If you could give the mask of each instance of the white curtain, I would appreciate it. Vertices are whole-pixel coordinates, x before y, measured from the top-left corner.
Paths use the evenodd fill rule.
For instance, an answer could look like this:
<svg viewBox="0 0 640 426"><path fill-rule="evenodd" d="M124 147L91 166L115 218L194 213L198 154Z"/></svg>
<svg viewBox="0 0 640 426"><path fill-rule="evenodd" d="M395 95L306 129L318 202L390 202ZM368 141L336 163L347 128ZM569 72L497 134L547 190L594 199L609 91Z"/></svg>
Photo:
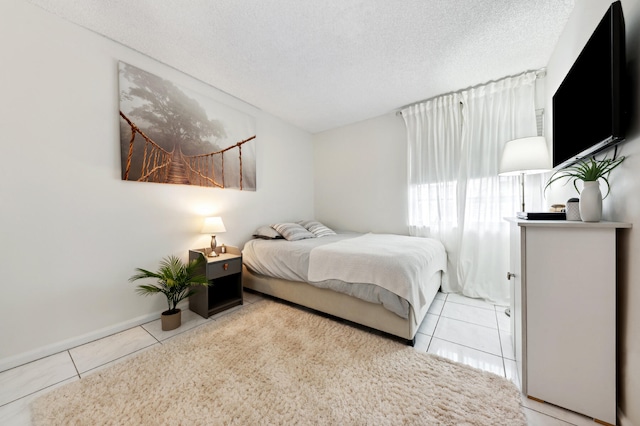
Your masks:
<svg viewBox="0 0 640 426"><path fill-rule="evenodd" d="M460 293L470 297L482 298L496 302L507 303L509 296L509 282L505 279L509 261L509 227L503 218L515 215L519 208L519 191L517 178L498 177L499 161L504 145L508 140L537 135L535 108L535 73L531 72L460 92L436 98L404 109L402 113L407 129L409 149L409 222L412 235L437 238L445 245L449 259L447 279L442 284L443 291ZM527 206L542 200L538 197L527 197ZM530 181L528 187L537 184Z"/></svg>

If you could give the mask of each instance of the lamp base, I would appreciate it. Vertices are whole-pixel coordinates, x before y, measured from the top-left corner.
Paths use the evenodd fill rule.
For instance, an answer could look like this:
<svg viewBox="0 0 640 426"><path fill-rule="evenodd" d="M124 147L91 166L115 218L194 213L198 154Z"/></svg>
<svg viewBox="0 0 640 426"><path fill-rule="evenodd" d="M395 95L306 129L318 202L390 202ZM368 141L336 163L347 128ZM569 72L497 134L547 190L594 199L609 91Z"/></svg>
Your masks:
<svg viewBox="0 0 640 426"><path fill-rule="evenodd" d="M214 235L212 235L211 244L211 251L208 256L211 257L217 257L218 255L215 250L217 245L216 236Z"/></svg>

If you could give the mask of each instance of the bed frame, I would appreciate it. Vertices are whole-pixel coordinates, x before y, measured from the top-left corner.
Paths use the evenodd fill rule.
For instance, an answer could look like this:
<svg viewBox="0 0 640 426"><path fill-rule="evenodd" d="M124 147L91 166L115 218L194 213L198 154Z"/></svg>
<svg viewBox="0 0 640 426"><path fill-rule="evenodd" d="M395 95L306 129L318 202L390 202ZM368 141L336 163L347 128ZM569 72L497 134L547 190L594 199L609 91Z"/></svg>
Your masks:
<svg viewBox="0 0 640 426"><path fill-rule="evenodd" d="M411 309L407 319L402 318L379 304L371 303L348 295L323 288L319 288L303 282L291 281L269 277L253 273L243 265L243 275L242 279L244 288L285 300L323 313L343 319L401 338L413 346L416 333L440 287L441 279L441 272L439 271L429 280L426 294L427 302L415 319Z"/></svg>

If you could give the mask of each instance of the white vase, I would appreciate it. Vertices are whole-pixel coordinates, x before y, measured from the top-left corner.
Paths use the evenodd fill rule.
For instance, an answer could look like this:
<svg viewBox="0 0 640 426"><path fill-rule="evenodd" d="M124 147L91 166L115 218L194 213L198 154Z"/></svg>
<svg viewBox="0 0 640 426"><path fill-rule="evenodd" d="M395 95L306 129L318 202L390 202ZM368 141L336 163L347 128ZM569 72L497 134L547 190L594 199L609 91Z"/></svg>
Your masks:
<svg viewBox="0 0 640 426"><path fill-rule="evenodd" d="M602 217L602 195L599 181L585 181L583 189L581 193L579 204L580 218L585 222L599 222Z"/></svg>

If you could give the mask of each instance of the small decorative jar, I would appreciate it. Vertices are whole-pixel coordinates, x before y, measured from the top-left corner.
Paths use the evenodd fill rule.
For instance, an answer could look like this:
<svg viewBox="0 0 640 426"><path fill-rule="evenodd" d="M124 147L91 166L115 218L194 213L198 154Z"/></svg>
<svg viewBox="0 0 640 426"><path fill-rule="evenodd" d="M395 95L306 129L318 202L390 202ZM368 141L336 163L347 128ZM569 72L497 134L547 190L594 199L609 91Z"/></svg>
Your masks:
<svg viewBox="0 0 640 426"><path fill-rule="evenodd" d="M581 219L579 205L579 198L572 198L567 201L566 206L566 221L580 221Z"/></svg>

